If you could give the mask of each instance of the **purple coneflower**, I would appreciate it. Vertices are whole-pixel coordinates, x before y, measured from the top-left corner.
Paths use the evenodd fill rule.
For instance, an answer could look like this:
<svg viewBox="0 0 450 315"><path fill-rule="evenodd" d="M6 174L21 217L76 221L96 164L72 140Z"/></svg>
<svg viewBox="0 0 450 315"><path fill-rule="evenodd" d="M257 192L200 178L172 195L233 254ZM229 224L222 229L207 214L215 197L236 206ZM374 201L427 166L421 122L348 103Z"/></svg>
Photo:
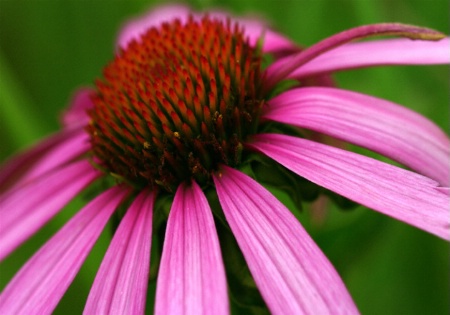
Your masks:
<svg viewBox="0 0 450 315"><path fill-rule="evenodd" d="M47 314L52 312L72 281L105 225L119 206L127 207L95 279L85 307L86 314L137 314L144 313L149 272L153 209L158 198L172 196L173 202L168 216L155 300L155 314L229 314L226 277L212 210L204 191L215 189L221 208L215 215L224 217L238 244L267 307L273 314L350 314L358 311L337 272L291 212L246 171L252 157L257 155L269 157L297 175L363 205L448 240L449 236L448 188L449 180L449 139L437 126L421 115L391 102L326 85L328 73L345 69L388 64L449 64L449 40L439 32L419 27L397 24L382 24L362 26L334 35L302 51L290 41L257 21L227 19L223 14L197 15L182 6L160 8L126 25L119 38L117 56L105 69L95 88L81 90L64 116L64 129L27 151L10 159L0 170L1 199L0 260L4 258L40 228L75 196L97 179L112 177L116 183L88 203L25 264L0 295L0 314ZM306 129L367 148L405 165L408 170L300 136L300 128L287 135L280 131L285 124ZM354 43L348 42L376 35L396 35L408 38ZM263 70L261 64L264 54L271 54L274 62ZM298 83L280 92L280 82L292 79Z"/></svg>

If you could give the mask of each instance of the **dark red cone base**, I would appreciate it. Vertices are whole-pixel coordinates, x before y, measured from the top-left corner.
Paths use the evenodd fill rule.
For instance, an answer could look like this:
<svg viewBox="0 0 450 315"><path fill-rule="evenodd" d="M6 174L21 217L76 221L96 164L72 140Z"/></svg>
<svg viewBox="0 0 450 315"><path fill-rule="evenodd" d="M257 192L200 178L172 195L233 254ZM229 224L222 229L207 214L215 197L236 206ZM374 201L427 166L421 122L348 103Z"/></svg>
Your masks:
<svg viewBox="0 0 450 315"><path fill-rule="evenodd" d="M177 20L149 30L140 39L129 44L104 70L104 78L96 82L98 93L93 99L95 106L89 113L91 121L87 129L90 134L94 154L102 161L103 166L117 177L138 186L152 186L157 184L172 192L181 181L195 179L201 183L210 180L210 175L221 163L232 166L239 164L244 141L248 135L255 132L259 113L263 102L261 92L262 80L260 70L261 56L257 50L249 46L240 27L229 22L225 23L205 17L199 22L192 18L184 24Z"/></svg>

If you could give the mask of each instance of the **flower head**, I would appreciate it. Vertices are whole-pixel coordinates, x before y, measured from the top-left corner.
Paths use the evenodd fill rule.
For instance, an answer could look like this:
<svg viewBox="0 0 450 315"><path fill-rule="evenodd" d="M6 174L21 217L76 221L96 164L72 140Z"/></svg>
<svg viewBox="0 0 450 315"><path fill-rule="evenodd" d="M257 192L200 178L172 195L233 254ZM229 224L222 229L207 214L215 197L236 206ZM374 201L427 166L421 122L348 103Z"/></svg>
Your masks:
<svg viewBox="0 0 450 315"><path fill-rule="evenodd" d="M163 24L160 29L152 28L141 36L138 41L132 41L104 71L104 79L97 82L97 95L93 98L94 108L89 111L90 123L88 128L94 153L108 170L129 181L144 187L162 186L165 190L174 191L180 183L193 179L202 184L210 180L211 172L218 170L221 164L236 166L240 163L244 141L250 133L255 133L263 102L260 52L246 41L243 31L238 24L205 17L197 22L192 16L184 24L179 20ZM206 58L211 55L217 58Z"/></svg>
<svg viewBox="0 0 450 315"><path fill-rule="evenodd" d="M75 196L95 180L114 178L114 183L87 204L24 265L0 296L0 313L51 313L70 284L110 217L120 208L121 220L98 272L85 306L86 314L119 313L144 313L149 273L152 229L154 216L164 217L164 213L157 213L155 204L168 197L171 201L157 280L155 314L229 314L229 303L225 270L216 225L232 231L260 293L270 311L275 314L358 313L357 309L337 272L292 213L257 181L263 168L276 175L283 174L290 180L296 174L313 183L373 209L448 240L449 235L448 197L450 140L440 129L424 117L394 103L334 87L327 76L334 71L381 64L412 64L449 63L447 37L433 30L401 24L383 24L363 26L337 34L304 50L258 21L232 19L221 13L197 14L182 6L160 8L128 24L119 36L117 54L91 89L81 89L64 117L64 129L31 149L9 160L0 170L0 208L3 224L0 233L0 260L5 257L42 226ZM317 141L317 132L373 150L406 166L408 170ZM349 41L377 35L396 35L409 38L355 43ZM262 65L268 53L275 61L265 69ZM296 83L285 89L281 82L288 79ZM284 166L283 170L272 168L275 162ZM357 52L359 58L348 58Z"/></svg>

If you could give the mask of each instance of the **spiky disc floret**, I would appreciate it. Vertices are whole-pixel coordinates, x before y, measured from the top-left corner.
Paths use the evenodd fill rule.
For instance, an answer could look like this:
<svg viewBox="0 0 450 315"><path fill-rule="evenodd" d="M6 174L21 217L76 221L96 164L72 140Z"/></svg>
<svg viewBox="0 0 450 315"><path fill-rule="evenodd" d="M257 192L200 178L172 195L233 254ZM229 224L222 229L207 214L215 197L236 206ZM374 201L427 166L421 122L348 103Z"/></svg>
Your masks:
<svg viewBox="0 0 450 315"><path fill-rule="evenodd" d="M159 28L151 28L137 41L132 42L104 69L104 78L96 82L97 94L93 97L94 107L89 113L91 121L87 129L90 134L94 154L110 172L140 186L159 184L170 191L182 181L193 178L201 182L209 181L211 172L216 171L220 163L235 167L240 161L242 143L249 134L254 133L260 110L263 103L261 92L261 57L259 51L249 45L239 25L204 17L200 22L192 18L183 23L178 20L164 24Z"/></svg>

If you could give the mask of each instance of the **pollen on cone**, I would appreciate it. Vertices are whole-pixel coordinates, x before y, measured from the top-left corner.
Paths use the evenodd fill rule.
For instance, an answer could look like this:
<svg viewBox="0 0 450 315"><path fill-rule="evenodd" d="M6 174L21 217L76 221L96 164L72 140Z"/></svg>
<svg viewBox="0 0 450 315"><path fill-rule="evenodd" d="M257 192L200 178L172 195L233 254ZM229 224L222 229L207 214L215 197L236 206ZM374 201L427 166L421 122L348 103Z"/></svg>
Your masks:
<svg viewBox="0 0 450 315"><path fill-rule="evenodd" d="M156 183L171 192L179 182L193 177L198 181L210 180L210 175L204 175L216 170L220 163L236 166L239 162L238 149L247 136L255 132L257 119L247 119L257 116L263 103L262 91L261 58L260 52L249 45L239 25L204 17L201 21L191 18L185 23L178 21L163 24L159 29L151 28L137 41L131 42L104 70L104 78L96 81L97 93L93 98L95 106L89 113L91 122L87 129L90 134L94 153L102 162L103 166L117 177L140 186L152 186Z"/></svg>

